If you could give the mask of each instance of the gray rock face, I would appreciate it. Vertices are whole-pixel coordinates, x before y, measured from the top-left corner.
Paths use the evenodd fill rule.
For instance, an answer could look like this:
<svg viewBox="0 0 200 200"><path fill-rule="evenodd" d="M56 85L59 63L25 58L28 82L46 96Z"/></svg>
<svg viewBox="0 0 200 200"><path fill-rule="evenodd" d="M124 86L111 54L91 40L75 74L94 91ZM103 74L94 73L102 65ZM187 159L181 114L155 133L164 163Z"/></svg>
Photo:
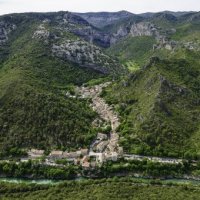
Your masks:
<svg viewBox="0 0 200 200"><path fill-rule="evenodd" d="M120 26L117 30L110 38L110 43L111 45L116 43L117 42L121 39L127 36L137 37L138 36L153 36L158 41L163 40L164 36L160 34L160 32L159 27L156 27L153 23L147 22L139 22L137 23L133 23L126 26L124 24Z"/></svg>
<svg viewBox="0 0 200 200"><path fill-rule="evenodd" d="M136 24L135 24L131 26L130 33L130 35L134 37L137 36L153 36L158 37L160 35L157 29L154 24L146 22L141 22Z"/></svg>
<svg viewBox="0 0 200 200"><path fill-rule="evenodd" d="M121 39L129 35L133 37L140 36L153 36L161 43L166 39L162 34L161 36L160 31L159 27L156 27L153 23L147 22L131 22L127 24L125 23L118 27L114 33L110 32L104 32L96 28L90 24L85 20L84 19L91 18L89 17L95 18L97 24L98 23L99 25L99 20L101 21L104 16L105 18L104 13L96 14L80 14L66 13L59 19L57 19L60 25L60 28L64 30L68 31L78 36L91 43L105 48L109 47L117 42ZM114 14L110 13L109 16L110 16L109 20L112 21L117 19L119 20L120 13L116 13ZM130 15L122 12L123 17L127 17ZM81 16L85 18L83 19L79 16ZM172 32L176 31L177 30L173 30Z"/></svg>
<svg viewBox="0 0 200 200"><path fill-rule="evenodd" d="M83 28L83 27L71 29L71 32L81 37L90 42L98 45L104 47L108 47L113 44L114 44L120 40L121 39L129 35L133 37L140 36L153 36L158 40L160 40L162 38L158 30L154 24L147 22L138 22L140 23L135 23L129 26L125 26L123 25L118 28L116 32L112 34L110 33L103 33L89 26Z"/></svg>
<svg viewBox="0 0 200 200"><path fill-rule="evenodd" d="M127 26L121 25L115 33L110 36L110 44L114 44L121 39L129 35L130 36L134 37L139 36L156 36L154 37L159 38L160 36L158 29L156 28L154 24L147 22L141 22L137 23L130 24Z"/></svg>
<svg viewBox="0 0 200 200"><path fill-rule="evenodd" d="M16 25L12 24L9 24L3 21L0 21L0 45L2 45L8 40L8 36L10 32L16 29Z"/></svg>
<svg viewBox="0 0 200 200"><path fill-rule="evenodd" d="M93 27L87 26L89 27L83 27L72 29L71 32L77 35L90 42L91 43L97 44L98 45L102 47L109 47L111 43L111 41L112 35L103 33L92 28Z"/></svg>
<svg viewBox="0 0 200 200"><path fill-rule="evenodd" d="M65 30L64 31L70 32L78 36L91 43L93 43L99 46L104 47L109 47L110 45L110 39L111 35L106 33L104 33L91 25L85 20L82 18L72 13L65 13L61 18L55 20L59 24L57 28L58 29L62 30L61 31Z"/></svg>
<svg viewBox="0 0 200 200"><path fill-rule="evenodd" d="M45 20L43 23L39 25L36 31L34 32L33 37L33 38L44 39L48 39L49 35L50 35L49 31L45 28L45 23L47 23Z"/></svg>
<svg viewBox="0 0 200 200"><path fill-rule="evenodd" d="M58 45L54 44L52 47L52 51L53 55L58 57L78 64L83 67L86 67L91 68L104 74L106 74L110 73L109 68L110 64L115 65L114 61L111 59L101 51L101 49L85 41L79 40L74 41L72 40L65 40L62 44Z"/></svg>

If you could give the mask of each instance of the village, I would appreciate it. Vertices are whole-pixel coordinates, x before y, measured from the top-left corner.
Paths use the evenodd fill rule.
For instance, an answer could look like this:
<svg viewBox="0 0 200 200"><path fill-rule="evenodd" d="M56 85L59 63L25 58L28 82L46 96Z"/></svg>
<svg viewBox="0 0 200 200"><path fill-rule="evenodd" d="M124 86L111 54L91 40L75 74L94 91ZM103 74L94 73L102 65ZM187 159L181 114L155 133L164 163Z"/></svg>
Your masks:
<svg viewBox="0 0 200 200"><path fill-rule="evenodd" d="M94 168L97 166L101 166L104 162L109 161L116 161L123 156L123 148L118 145L119 136L116 130L120 123L117 114L113 112L112 107L107 104L100 96L103 88L108 86L111 83L109 82L91 87L84 87L84 86L76 88L76 93L79 98L88 98L92 99L91 107L98 113L100 118L106 122L111 125L111 130L109 134L102 133L98 132L96 138L88 148L83 149L79 149L76 151L71 152L56 150L51 151L49 155L45 156L45 164L51 165L53 166L57 166L56 161L61 159L65 159L70 163L76 165L80 165L84 168ZM34 149L28 151L28 158L22 158L21 161L33 160L38 159L44 157L44 150ZM70 94L66 93L67 97L73 98L78 97L76 96L70 96Z"/></svg>
<svg viewBox="0 0 200 200"><path fill-rule="evenodd" d="M44 156L45 151L37 149L32 149L28 151L28 157L20 159L23 163L29 160L36 160L44 157L44 164L54 166L61 166L56 162L59 160L66 160L70 164L82 166L82 168L87 169L94 168L101 165L105 162L110 161L116 161L121 158L123 158L126 160L141 160L146 159L155 162L169 163L174 164L181 163L182 161L181 159L177 159L165 158L146 156L125 154L124 155L123 148L119 146L119 134L117 133L117 129L120 124L118 116L113 110L113 108L105 102L103 98L100 97L101 91L111 83L109 82L91 87L84 87L84 86L76 88L76 93L78 96L78 98L89 98L93 101L90 106L98 113L99 117L107 123L111 125L111 130L109 134L101 133L97 133L95 140L91 143L90 147L82 149L81 148L75 151L70 152L66 151L55 150L51 151L49 155ZM77 96L72 96L68 93L65 94L70 98L77 98Z"/></svg>

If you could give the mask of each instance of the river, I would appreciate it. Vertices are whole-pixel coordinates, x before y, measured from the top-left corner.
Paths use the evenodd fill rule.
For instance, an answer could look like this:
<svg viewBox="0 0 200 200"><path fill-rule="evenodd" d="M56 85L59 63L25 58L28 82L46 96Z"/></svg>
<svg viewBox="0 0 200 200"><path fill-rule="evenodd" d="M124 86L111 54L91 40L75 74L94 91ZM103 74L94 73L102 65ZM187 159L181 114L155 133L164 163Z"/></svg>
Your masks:
<svg viewBox="0 0 200 200"><path fill-rule="evenodd" d="M51 185L55 185L61 183L62 183L66 180L60 180L42 179L30 179L12 178L0 178L0 183L7 183L24 184L30 184ZM157 179L139 178L132 177L133 180L138 181L143 181L147 183L153 181L160 181L164 184L172 183L173 184L185 184L200 185L200 180L198 181L199 180L182 179L169 179L161 180ZM74 179L73 182L74 180L79 181L86 179L84 178L77 178L79 179Z"/></svg>
<svg viewBox="0 0 200 200"><path fill-rule="evenodd" d="M41 179L36 180L38 179L30 179L14 178L0 178L0 183L11 183L22 184L20 183L29 184L36 184L51 185L58 184L62 182L64 181L62 180L57 180L43 179L39 180Z"/></svg>

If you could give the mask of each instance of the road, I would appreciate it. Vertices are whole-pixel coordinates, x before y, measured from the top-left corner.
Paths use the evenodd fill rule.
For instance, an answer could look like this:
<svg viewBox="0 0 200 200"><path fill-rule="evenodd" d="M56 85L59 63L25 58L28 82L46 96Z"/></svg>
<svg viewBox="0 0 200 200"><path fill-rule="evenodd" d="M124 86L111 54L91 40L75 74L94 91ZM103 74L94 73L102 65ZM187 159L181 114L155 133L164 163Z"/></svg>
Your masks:
<svg viewBox="0 0 200 200"><path fill-rule="evenodd" d="M149 160L153 162L167 163L170 164L178 164L183 162L183 160L181 159L169 158L161 157L145 156L133 154L124 154L123 156L125 160L139 160L141 161L145 159Z"/></svg>

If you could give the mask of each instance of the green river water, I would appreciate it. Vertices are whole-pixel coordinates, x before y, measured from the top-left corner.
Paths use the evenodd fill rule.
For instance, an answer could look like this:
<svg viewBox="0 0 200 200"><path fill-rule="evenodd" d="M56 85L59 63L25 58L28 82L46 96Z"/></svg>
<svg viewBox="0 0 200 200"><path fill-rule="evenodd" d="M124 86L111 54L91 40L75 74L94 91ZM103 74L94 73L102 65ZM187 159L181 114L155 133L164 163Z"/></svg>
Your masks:
<svg viewBox="0 0 200 200"><path fill-rule="evenodd" d="M64 182L64 180L56 180L44 179L40 180L30 179L10 178L0 178L0 183L6 182L6 183L25 184L38 184L53 185L58 184ZM160 180L164 185L164 183L168 184L166 183L187 184L200 185L200 181L196 180L178 179L167 179L165 180ZM132 179L137 181L139 180L149 183L147 182L153 181L153 179L141 178L135 178L133 177ZM78 181L85 180L83 179L85 178L81 178L77 179L74 180Z"/></svg>

